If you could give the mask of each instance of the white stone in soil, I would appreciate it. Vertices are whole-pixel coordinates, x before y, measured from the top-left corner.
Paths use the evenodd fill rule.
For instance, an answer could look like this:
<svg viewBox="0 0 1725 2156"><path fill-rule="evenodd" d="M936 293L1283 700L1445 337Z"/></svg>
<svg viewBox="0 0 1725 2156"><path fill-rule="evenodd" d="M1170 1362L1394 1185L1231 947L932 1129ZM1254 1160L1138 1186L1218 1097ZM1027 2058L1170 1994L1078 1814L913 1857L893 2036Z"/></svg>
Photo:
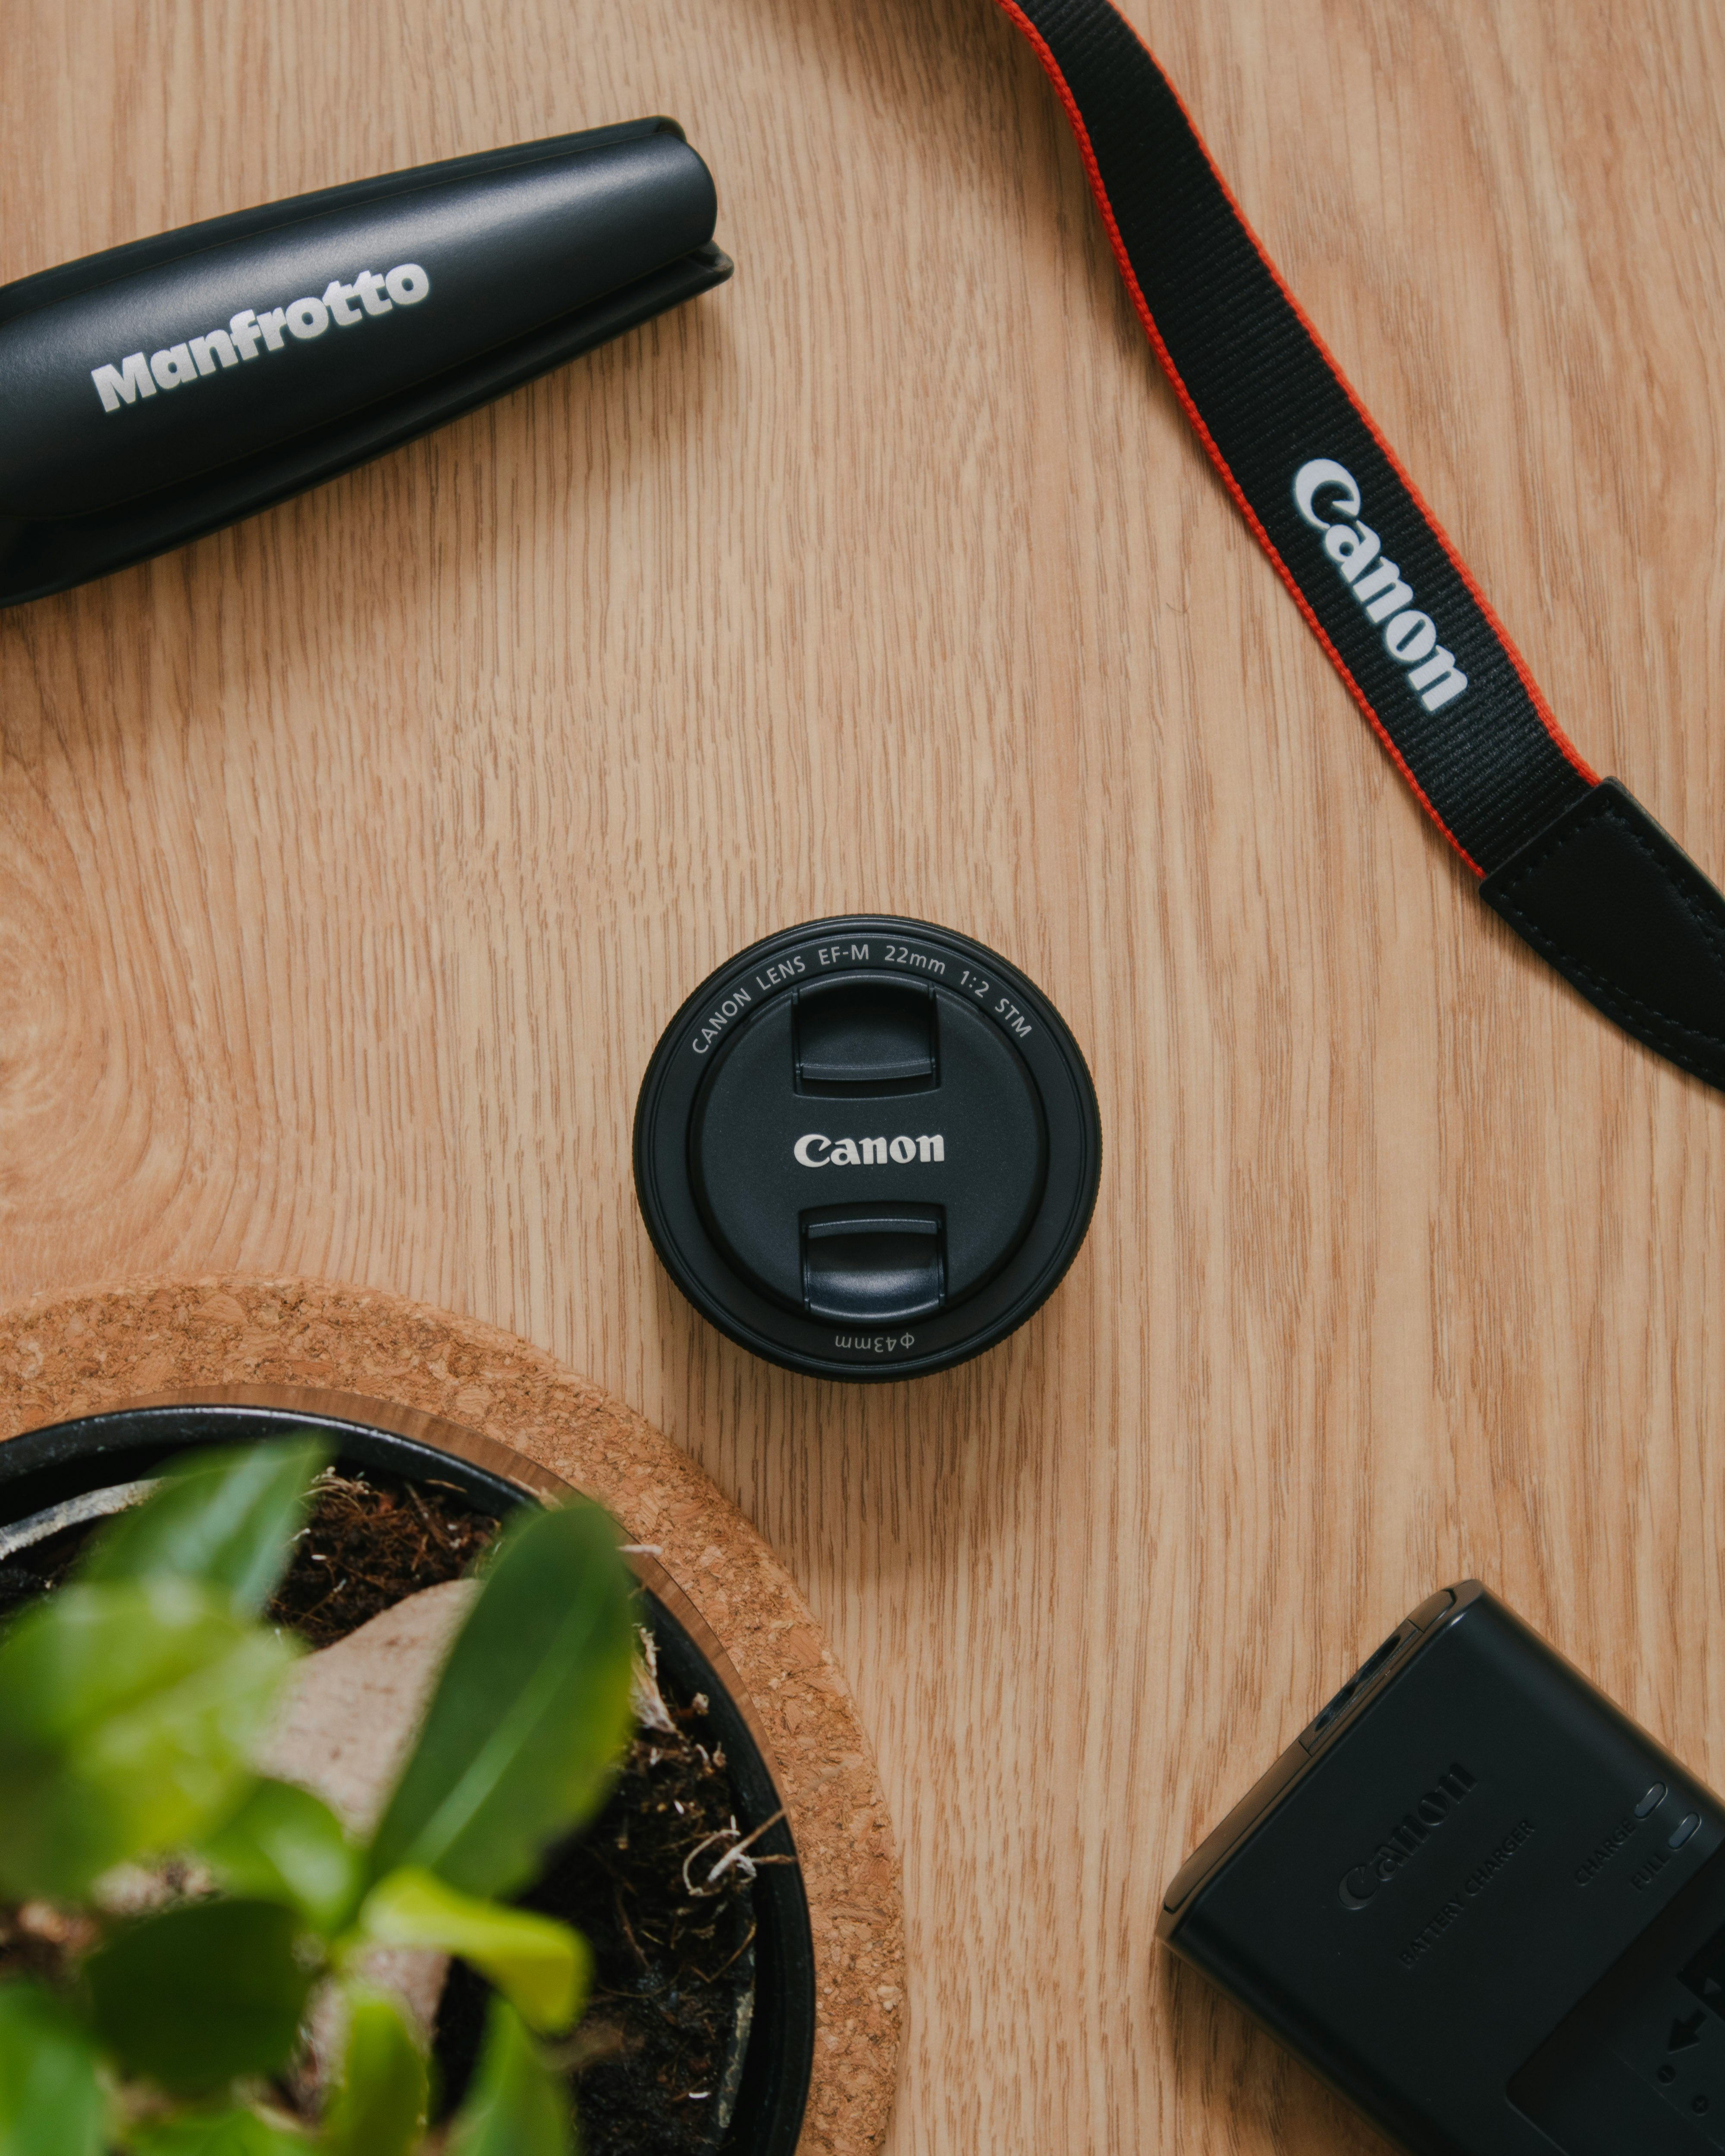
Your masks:
<svg viewBox="0 0 1725 2156"><path fill-rule="evenodd" d="M375 1828L406 1761L450 1647L478 1590L476 1582L460 1580L440 1584L407 1598L334 1645L309 1656L295 1667L276 1722L256 1762L259 1771L311 1789L324 1799L356 1836L364 1840ZM397 1998L428 2042L448 1969L448 1956L429 1950L376 1948L363 1958L358 1972L371 1985ZM308 2057L300 2078L300 2093L315 2108L335 2074L345 2040L345 2013L334 1989L324 1986L315 1999L306 2026Z"/></svg>
<svg viewBox="0 0 1725 2156"><path fill-rule="evenodd" d="M364 1839L374 1830L408 1756L454 1639L479 1589L475 1582L457 1579L422 1591L389 1608L338 1643L309 1656L295 1668L277 1720L257 1759L259 1771L311 1789L324 1799L356 1835Z"/></svg>

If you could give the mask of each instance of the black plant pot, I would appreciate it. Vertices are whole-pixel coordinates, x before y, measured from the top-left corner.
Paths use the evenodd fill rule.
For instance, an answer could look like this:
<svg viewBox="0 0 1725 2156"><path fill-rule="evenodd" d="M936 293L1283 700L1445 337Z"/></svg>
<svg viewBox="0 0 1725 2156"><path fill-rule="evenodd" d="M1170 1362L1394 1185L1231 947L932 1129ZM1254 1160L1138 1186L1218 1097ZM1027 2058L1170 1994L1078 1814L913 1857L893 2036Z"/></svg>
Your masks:
<svg viewBox="0 0 1725 2156"><path fill-rule="evenodd" d="M328 1434L340 1466L454 1486L475 1506L501 1518L521 1505L571 1495L562 1480L524 1456L454 1424L361 1395L282 1387L231 1387L144 1401L27 1433L0 1445L0 1570L25 1557L8 1551L8 1531L49 1509L146 1478L165 1460L199 1444L235 1444L311 1427ZM788 1824L779 1820L754 1845L758 1853L794 1860L762 1868L755 1883L755 2003L735 2108L715 2156L793 2156L804 2116L812 2067L816 2007L812 1938L807 1902ZM747 1835L782 1809L749 1703L721 1646L685 1594L649 1555L634 1558L662 1669L685 1698L705 1692L738 1800L738 1824Z"/></svg>

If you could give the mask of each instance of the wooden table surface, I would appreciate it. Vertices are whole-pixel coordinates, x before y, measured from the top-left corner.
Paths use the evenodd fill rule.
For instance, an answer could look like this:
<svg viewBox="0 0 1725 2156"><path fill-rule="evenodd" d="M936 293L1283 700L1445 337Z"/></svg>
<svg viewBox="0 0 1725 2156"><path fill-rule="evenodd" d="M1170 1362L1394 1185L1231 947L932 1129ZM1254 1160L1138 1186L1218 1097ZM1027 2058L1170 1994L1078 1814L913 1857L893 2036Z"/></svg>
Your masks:
<svg viewBox="0 0 1725 2156"><path fill-rule="evenodd" d="M1309 2156L1380 2144L1153 1940L1159 1890L1183 1856L1404 1609L1443 1581L1482 1575L1701 1772L1725 1780L1723 1101L1613 1030L1492 919L1373 740L1200 455L1127 311L1067 135L1029 50L983 0L0 0L0 278L279 193L657 109L680 116L716 172L732 285L370 470L155 565L0 618L0 1297L151 1270L283 1270L386 1286L517 1329L627 1398L701 1460L784 1553L855 1681L903 1840L911 1956L910 2042L892 2156ZM1725 468L1725 17L1712 0L1132 0L1260 231L1480 576L1572 734L1716 872L1725 868L1719 502ZM628 1143L636 1085L661 1025L710 967L783 924L861 907L944 921L994 945L1052 993L1092 1060L1108 1146L1096 1226L1065 1287L1008 1346L942 1379L871 1389L805 1383L752 1361L698 1322L658 1270L632 1199Z"/></svg>

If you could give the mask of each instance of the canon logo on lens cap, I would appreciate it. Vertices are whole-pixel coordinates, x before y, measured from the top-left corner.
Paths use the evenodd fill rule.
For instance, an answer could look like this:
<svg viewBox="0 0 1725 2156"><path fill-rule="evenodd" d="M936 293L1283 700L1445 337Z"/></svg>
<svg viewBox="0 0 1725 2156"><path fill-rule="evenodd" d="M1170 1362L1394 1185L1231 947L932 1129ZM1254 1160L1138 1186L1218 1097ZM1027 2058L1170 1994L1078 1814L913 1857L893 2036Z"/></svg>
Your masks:
<svg viewBox="0 0 1725 2156"><path fill-rule="evenodd" d="M943 1134L921 1134L914 1138L903 1133L889 1140L883 1137L831 1140L821 1132L809 1132L799 1138L793 1147L793 1156L800 1166L811 1168L838 1167L940 1163L945 1160L945 1144Z"/></svg>
<svg viewBox="0 0 1725 2156"><path fill-rule="evenodd" d="M802 925L763 941L716 972L681 1008L658 1045L642 1085L634 1139L637 1190L645 1224L668 1272L699 1312L751 1352L805 1373L868 1381L935 1372L983 1352L1025 1321L1056 1286L1086 1233L1100 1178L1101 1139L1095 1095L1081 1053L1060 1017L1031 982L987 947L944 927L884 916L858 916Z"/></svg>

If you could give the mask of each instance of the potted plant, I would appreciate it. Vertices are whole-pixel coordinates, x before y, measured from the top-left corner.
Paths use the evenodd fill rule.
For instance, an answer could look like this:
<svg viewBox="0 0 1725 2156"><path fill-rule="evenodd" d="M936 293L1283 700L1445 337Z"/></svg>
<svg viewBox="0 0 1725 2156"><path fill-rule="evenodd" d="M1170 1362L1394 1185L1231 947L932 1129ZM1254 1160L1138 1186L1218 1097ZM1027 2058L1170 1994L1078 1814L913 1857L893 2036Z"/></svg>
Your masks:
<svg viewBox="0 0 1725 2156"><path fill-rule="evenodd" d="M765 1778L735 1711L720 1744L701 1744L684 1725L729 1703L702 1690L700 1654L655 1606L650 1637L680 1667L682 1704L672 1710L637 1665L638 1595L606 1516L584 1503L545 1511L485 1471L396 1435L331 1422L316 1435L255 1444L195 1452L160 1471L172 1444L241 1434L221 1409L101 1416L12 1442L0 1455L0 1587L20 1604L0 1636L0 1892L9 1902L0 1955L0 2146L142 2156L289 2156L291 2151L551 2152L572 2146L567 2077L572 2066L627 2084L609 2007L578 2024L594 1957L542 1881L536 1908L518 1906L547 1858L582 1826L604 1804L606 1851L649 1842L674 1806L647 1786L619 1813L639 1754L723 1769L725 1752ZM482 1565L403 1764L362 1830L286 1772L259 1773L266 1727L310 1638L377 1553L406 1520L446 1578L478 1546ZM793 1866L770 1880L774 1908L733 1922L737 2024L724 2064L724 2100L676 2146L788 2150L795 2141L813 2015L799 2016ZM681 1917L709 1948L718 1934L710 1874L739 1882L775 1854L746 1809L684 1856ZM456 1958L432 2011L415 2012L400 1963ZM360 1562L329 1538L332 1518L371 1535ZM661 2128L634 2142L626 2115L606 2146L670 2148ZM394 1584L423 1603L427 1595L411 1567ZM360 1646L366 1628L313 1663Z"/></svg>

